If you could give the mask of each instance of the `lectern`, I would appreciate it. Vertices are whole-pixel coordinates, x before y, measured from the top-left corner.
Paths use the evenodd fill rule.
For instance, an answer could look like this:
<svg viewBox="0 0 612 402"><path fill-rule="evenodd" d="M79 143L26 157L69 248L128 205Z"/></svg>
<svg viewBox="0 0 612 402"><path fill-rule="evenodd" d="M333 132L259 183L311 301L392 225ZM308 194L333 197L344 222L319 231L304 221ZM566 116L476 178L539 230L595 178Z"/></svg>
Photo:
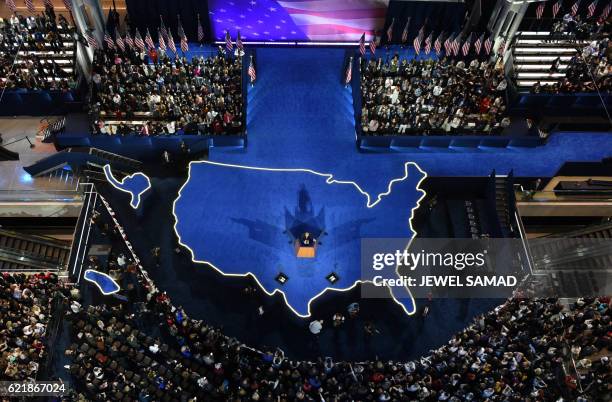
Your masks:
<svg viewBox="0 0 612 402"><path fill-rule="evenodd" d="M314 258L316 255L317 239L312 236L309 232L305 232L294 240L295 251L297 258Z"/></svg>

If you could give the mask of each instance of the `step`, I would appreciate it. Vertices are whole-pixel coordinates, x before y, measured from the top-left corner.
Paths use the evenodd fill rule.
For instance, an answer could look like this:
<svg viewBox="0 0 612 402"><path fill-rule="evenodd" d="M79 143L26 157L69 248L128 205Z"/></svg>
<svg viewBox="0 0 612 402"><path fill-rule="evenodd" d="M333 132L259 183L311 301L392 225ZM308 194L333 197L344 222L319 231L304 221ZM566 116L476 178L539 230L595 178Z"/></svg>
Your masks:
<svg viewBox="0 0 612 402"><path fill-rule="evenodd" d="M545 64L545 62L553 62L559 57L560 61L570 61L573 56L555 56L557 55L546 56L540 55L536 56L523 55L519 56L514 56L514 60L516 64L523 63L530 63Z"/></svg>
<svg viewBox="0 0 612 402"><path fill-rule="evenodd" d="M569 55L573 55L577 53L577 49L573 48L563 47L548 48L534 47L514 47L514 54L550 54Z"/></svg>
<svg viewBox="0 0 612 402"><path fill-rule="evenodd" d="M547 72L551 68L552 64L517 64L519 65L515 65L514 70L517 71L531 71L542 70ZM567 69L568 65L569 64L561 64L557 67L559 71L563 71Z"/></svg>
<svg viewBox="0 0 612 402"><path fill-rule="evenodd" d="M543 79L562 78L566 76L566 74L564 73L558 73L536 72L519 72L516 76L520 79L535 79L533 78Z"/></svg>

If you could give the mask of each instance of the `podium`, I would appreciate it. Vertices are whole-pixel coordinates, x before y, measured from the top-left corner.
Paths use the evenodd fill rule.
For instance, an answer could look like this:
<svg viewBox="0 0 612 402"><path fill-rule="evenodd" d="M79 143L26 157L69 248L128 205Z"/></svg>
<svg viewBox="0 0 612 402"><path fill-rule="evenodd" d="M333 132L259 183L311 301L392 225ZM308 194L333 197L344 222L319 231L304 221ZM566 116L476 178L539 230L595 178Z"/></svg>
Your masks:
<svg viewBox="0 0 612 402"><path fill-rule="evenodd" d="M317 239L311 237L309 233L307 232L294 240L294 246L296 257L301 258L315 258L316 254L317 243Z"/></svg>

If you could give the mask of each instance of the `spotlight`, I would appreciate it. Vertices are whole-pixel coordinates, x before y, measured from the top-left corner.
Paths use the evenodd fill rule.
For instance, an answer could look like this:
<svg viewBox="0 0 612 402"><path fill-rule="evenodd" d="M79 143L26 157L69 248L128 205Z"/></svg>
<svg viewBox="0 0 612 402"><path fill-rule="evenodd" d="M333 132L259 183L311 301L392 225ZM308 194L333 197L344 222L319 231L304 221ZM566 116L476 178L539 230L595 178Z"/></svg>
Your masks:
<svg viewBox="0 0 612 402"><path fill-rule="evenodd" d="M281 271L275 278L276 281L282 285L283 285L288 281L289 277L283 273Z"/></svg>

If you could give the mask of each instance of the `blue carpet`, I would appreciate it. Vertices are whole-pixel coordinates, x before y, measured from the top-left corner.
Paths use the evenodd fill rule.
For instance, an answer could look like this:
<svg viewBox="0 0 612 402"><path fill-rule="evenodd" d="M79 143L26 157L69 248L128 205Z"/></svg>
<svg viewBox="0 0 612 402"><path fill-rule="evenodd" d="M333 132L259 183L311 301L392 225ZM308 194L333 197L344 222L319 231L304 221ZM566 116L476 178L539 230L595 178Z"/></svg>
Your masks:
<svg viewBox="0 0 612 402"><path fill-rule="evenodd" d="M425 193L416 190L424 175L408 165L393 185L389 195L368 200L353 184L330 183L329 178L304 171L266 171L206 163L193 163L191 167L190 178L182 189L174 207L177 222L176 229L181 243L191 248L195 261L210 263L226 274L240 276L250 271L269 295L281 291L289 306L300 316L310 315L310 302L330 287L343 290L348 289L363 278L361 266L361 240L365 238L395 238L412 239L414 235L410 223L412 212ZM292 239L305 232L314 233L324 232L314 258L297 258ZM397 288L394 293L407 312L415 312L413 301L404 288ZM289 280L282 285L275 279L282 272ZM332 285L325 277L333 273L340 279ZM289 234L296 226L300 228L292 238Z"/></svg>
<svg viewBox="0 0 612 402"><path fill-rule="evenodd" d="M249 89L248 120L249 146L243 154L213 148L210 160L237 164L272 167L305 167L320 171L332 173L338 178L354 180L372 192L376 192L400 172L405 161L415 161L429 176L486 176L494 169L501 174L513 169L516 175L525 177L551 176L567 161L598 161L612 154L612 137L608 134L573 132L554 134L546 146L530 149L501 149L482 148L468 153L460 149L421 149L395 154L359 154L356 149L351 96L351 89L342 87L341 83L344 49L257 49L257 63L258 82Z"/></svg>

